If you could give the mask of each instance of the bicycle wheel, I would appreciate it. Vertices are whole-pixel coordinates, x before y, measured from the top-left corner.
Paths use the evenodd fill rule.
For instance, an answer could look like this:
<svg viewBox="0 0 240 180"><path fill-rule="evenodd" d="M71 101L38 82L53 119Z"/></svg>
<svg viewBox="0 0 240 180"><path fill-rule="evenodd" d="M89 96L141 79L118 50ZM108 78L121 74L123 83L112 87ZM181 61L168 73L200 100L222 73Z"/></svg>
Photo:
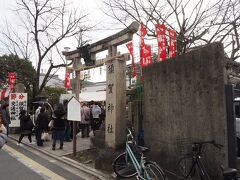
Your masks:
<svg viewBox="0 0 240 180"><path fill-rule="evenodd" d="M137 172L129 156L126 155L126 152L125 152L121 154L114 160L113 165L113 169L117 176L121 178L129 178L137 175Z"/></svg>
<svg viewBox="0 0 240 180"><path fill-rule="evenodd" d="M149 180L166 180L166 176L163 171L156 163L151 161L147 161L145 164L145 168L143 173L144 179Z"/></svg>
<svg viewBox="0 0 240 180"><path fill-rule="evenodd" d="M178 167L180 174L181 175L185 178L189 178L194 176L196 171L196 168L191 166L193 166L193 160L191 156L187 157L184 157L180 159L177 165L178 165Z"/></svg>

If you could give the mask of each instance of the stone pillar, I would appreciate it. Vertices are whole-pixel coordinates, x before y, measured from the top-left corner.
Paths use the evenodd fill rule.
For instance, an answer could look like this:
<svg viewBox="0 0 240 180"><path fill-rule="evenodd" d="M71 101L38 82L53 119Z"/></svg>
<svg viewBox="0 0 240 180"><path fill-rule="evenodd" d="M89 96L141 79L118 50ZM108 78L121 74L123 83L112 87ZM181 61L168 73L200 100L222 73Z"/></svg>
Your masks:
<svg viewBox="0 0 240 180"><path fill-rule="evenodd" d="M126 70L126 62L124 58L115 58L106 62L107 74L106 78L107 82L106 87L106 120L105 127L106 129L105 134L105 138L106 146L114 148L121 146L124 142L126 134L126 129L125 131L126 125L125 115L126 113L126 74L125 76ZM112 57L116 55L117 53L117 49L114 45L109 48L109 56Z"/></svg>

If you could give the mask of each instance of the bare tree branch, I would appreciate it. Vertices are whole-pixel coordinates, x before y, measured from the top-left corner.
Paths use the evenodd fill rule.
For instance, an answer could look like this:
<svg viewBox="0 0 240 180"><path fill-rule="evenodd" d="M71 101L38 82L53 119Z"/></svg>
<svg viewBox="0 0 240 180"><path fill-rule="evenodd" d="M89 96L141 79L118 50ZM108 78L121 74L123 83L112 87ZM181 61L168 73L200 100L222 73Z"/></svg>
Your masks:
<svg viewBox="0 0 240 180"><path fill-rule="evenodd" d="M36 75L35 82L33 90L35 96L40 93L45 86L54 69L58 69L66 66L65 60L60 58L63 63L59 63L58 57L54 59L52 54L56 54L60 55L59 50L57 45L64 39L75 36L80 33L80 29L83 32L90 29L86 26L85 26L83 21L86 17L86 15L81 15L79 11L70 8L70 3L68 4L66 0L57 0L59 1L51 0L16 0L18 7L15 11L20 18L22 27L24 27L24 32L26 36L25 40L21 37L16 34L14 30L9 30L3 34L8 42L3 44L9 44L8 48L11 49L14 54L20 53L23 56L29 56L29 47L35 47L36 59L37 63L36 70L37 74ZM40 72L44 64L46 69L45 63L48 63L47 72L43 80L42 84L39 85ZM24 47L20 49L19 47ZM17 36L17 40L15 39Z"/></svg>

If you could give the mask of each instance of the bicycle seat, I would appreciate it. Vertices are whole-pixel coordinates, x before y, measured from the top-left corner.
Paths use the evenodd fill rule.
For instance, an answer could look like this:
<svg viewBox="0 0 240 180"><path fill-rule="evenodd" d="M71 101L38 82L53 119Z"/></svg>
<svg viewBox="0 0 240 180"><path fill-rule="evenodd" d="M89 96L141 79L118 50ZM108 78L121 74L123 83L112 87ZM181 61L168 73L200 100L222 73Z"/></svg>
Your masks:
<svg viewBox="0 0 240 180"><path fill-rule="evenodd" d="M223 173L224 177L231 176L232 176L236 175L238 171L236 170L238 169L230 168L225 168L224 170L223 168Z"/></svg>
<svg viewBox="0 0 240 180"><path fill-rule="evenodd" d="M138 146L138 148L142 153L143 151L143 153L148 151L149 149L149 148L142 146Z"/></svg>

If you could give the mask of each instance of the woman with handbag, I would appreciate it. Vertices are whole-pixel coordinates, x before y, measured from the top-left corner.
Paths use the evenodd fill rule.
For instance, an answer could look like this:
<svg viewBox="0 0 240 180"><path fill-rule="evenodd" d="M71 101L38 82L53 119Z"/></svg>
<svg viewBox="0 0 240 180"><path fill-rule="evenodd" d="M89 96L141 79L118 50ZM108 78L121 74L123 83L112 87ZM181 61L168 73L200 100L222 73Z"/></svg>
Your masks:
<svg viewBox="0 0 240 180"><path fill-rule="evenodd" d="M40 112L38 116L36 121L36 125L35 130L36 128L36 134L37 146L43 146L43 140L47 140L46 138L42 137L44 134L45 133L49 133L47 132L48 130L48 116L46 112L45 111L45 107L42 107L40 110Z"/></svg>
<svg viewBox="0 0 240 180"><path fill-rule="evenodd" d="M32 144L32 140L31 136L32 134L32 130L34 126L34 125L30 117L30 115L28 115L26 110L22 110L21 109L19 118L20 120L20 128L21 134L18 141L17 145L21 145L21 142L24 136L28 136L29 142L29 144Z"/></svg>

